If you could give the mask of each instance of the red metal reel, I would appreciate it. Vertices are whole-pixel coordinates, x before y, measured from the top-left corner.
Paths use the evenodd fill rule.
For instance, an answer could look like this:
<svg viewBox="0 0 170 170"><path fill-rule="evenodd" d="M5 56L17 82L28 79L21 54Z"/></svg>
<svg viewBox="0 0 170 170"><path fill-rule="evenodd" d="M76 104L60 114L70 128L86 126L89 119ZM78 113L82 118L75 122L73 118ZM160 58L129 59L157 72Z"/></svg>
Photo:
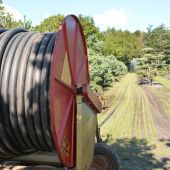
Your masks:
<svg viewBox="0 0 170 170"><path fill-rule="evenodd" d="M83 32L80 24L77 17L70 15L65 18L62 23L58 31L53 53L51 65L50 84L50 107L51 115L52 133L57 153L60 159L65 166L70 167L75 166L76 150L76 140L75 136L76 132L75 130L76 120L76 89L79 87L85 86L90 83L88 60L86 46Z"/></svg>

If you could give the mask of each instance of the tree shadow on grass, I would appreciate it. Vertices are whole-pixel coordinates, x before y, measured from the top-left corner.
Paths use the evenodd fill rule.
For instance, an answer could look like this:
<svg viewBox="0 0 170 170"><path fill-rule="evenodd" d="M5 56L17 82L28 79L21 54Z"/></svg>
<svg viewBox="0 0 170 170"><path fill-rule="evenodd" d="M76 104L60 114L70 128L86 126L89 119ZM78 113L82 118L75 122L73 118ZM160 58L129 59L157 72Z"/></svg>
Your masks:
<svg viewBox="0 0 170 170"><path fill-rule="evenodd" d="M152 153L152 150L154 150L156 146L154 145L149 145L145 139L138 139L134 138L130 139L123 138L125 139L117 139L111 146L118 154L121 160L121 170L151 170L155 169L168 170L167 165L167 161L169 160L157 160Z"/></svg>
<svg viewBox="0 0 170 170"><path fill-rule="evenodd" d="M166 141L166 145L169 147L170 147L170 139Z"/></svg>
<svg viewBox="0 0 170 170"><path fill-rule="evenodd" d="M160 142L164 142L167 147L170 147L170 139L160 139Z"/></svg>

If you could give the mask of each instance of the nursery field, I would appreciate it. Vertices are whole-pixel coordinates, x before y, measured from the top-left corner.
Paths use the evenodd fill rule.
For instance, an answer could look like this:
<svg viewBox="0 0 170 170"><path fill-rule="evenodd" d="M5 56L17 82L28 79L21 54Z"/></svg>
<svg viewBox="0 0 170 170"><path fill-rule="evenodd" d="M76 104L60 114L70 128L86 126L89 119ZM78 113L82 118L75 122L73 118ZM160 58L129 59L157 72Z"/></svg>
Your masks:
<svg viewBox="0 0 170 170"><path fill-rule="evenodd" d="M139 86L137 83L137 76L131 73L123 77L120 82L116 83L111 87L104 93L104 98L106 98L106 102L109 107L102 112L98 117L102 135L106 142L110 144L120 157L121 161L121 169L124 170L165 170L170 170L170 92L169 85L170 81L161 77L154 78L161 84L151 86L147 85Z"/></svg>

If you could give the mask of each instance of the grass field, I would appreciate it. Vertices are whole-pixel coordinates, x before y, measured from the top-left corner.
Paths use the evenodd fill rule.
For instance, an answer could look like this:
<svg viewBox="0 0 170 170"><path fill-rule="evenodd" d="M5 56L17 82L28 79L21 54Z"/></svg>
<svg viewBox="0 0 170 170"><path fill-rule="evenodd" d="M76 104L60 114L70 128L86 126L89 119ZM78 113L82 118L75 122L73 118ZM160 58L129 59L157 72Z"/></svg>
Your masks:
<svg viewBox="0 0 170 170"><path fill-rule="evenodd" d="M109 104L110 107L106 110L104 110L102 114L98 116L99 122L101 122L108 114L114 110L114 113L110 117L101 127L101 133L106 142L110 144L116 152L117 152L121 159L121 170L147 170L170 169L170 118L167 113L169 111L166 107L165 103L165 99L161 99L161 95L162 96L170 95L167 86L160 88L156 88L148 86L138 86L136 82L137 82L137 78L135 74L128 74L118 83L117 83L105 93L105 98L108 98Z"/></svg>
<svg viewBox="0 0 170 170"><path fill-rule="evenodd" d="M170 90L170 80L164 78L160 76L158 76L153 79L155 80L166 87L166 88Z"/></svg>
<svg viewBox="0 0 170 170"><path fill-rule="evenodd" d="M156 91L153 92L157 94L158 97L159 95L159 99L163 106L165 111L164 113L168 115L170 115L170 80L164 78L159 76L155 77L155 80L161 84L163 85L163 87Z"/></svg>

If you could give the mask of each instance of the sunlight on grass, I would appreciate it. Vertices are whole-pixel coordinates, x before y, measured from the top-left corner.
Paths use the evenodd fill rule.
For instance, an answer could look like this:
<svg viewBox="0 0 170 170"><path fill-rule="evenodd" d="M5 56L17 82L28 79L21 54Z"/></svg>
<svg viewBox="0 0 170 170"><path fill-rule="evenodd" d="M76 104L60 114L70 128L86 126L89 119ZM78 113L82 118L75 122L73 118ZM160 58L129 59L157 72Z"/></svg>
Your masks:
<svg viewBox="0 0 170 170"><path fill-rule="evenodd" d="M166 87L168 89L170 89L170 81L160 76L158 76L153 79L155 80Z"/></svg>
<svg viewBox="0 0 170 170"><path fill-rule="evenodd" d="M160 90L153 89L152 91L157 94L158 98L162 104L163 108L164 108L165 112L166 115L170 115L170 80L164 78L160 76L157 76L156 78L155 76L155 80L159 82L159 83L163 85L162 88L158 89Z"/></svg>
<svg viewBox="0 0 170 170"><path fill-rule="evenodd" d="M170 157L170 147L167 147L167 141L160 141L158 137L157 131L154 123L152 110L151 109L150 102L143 88L137 85L137 77L134 73L130 73L123 79L115 85L115 97L111 106L103 116L99 114L99 122L109 113L113 111L117 104L120 102L120 104L114 112L106 122L101 127L101 133L104 140L112 146L114 150L118 153L122 161L122 170L133 170L137 169L142 170L148 169L149 170L162 170L162 166L164 169L168 169L168 159L161 159L164 157ZM168 87L169 82L164 81ZM126 93L124 92L127 88ZM122 94L124 96L122 99Z"/></svg>

